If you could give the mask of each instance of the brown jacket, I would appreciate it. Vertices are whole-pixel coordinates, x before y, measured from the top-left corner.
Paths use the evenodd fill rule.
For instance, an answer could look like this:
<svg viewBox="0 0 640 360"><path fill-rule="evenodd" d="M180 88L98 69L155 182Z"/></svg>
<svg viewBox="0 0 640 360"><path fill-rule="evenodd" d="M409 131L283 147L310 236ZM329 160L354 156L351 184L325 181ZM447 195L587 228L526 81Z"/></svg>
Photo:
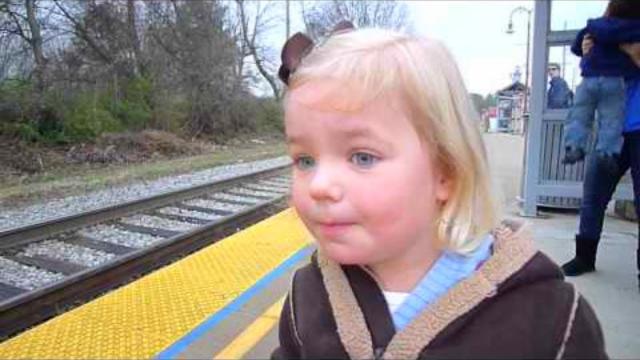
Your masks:
<svg viewBox="0 0 640 360"><path fill-rule="evenodd" d="M321 253L313 256L311 263L296 272L280 321L280 345L273 353L272 358L382 358L387 359L428 358L537 358L606 358L603 336L599 323L590 305L575 290L571 284L565 282L559 269L548 257L534 249L531 237L523 227L512 224L496 230L492 256L469 278L459 283L419 315L403 330L396 333L383 295L375 280L360 266L341 266L324 257Z"/></svg>

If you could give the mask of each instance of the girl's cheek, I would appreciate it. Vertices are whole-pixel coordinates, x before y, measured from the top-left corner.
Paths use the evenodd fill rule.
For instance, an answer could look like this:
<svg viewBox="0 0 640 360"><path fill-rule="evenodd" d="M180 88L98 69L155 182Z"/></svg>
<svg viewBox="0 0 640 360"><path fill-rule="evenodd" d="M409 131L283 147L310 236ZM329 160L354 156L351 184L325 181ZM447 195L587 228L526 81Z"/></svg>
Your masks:
<svg viewBox="0 0 640 360"><path fill-rule="evenodd" d="M290 205L293 206L300 216L305 216L309 207L309 199L307 199L300 183L295 182L292 186L292 190L291 194Z"/></svg>

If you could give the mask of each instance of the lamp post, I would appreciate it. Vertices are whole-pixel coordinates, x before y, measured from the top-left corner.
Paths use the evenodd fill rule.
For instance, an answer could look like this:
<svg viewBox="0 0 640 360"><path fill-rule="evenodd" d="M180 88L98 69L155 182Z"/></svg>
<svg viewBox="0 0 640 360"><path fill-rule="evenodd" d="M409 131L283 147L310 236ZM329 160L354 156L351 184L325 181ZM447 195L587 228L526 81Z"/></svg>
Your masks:
<svg viewBox="0 0 640 360"><path fill-rule="evenodd" d="M506 32L508 34L514 34L513 23L513 16L518 13L527 13L527 31L526 54L525 77L525 89L524 96L523 115L528 112L528 104L529 82L529 70L530 48L530 38L531 18L532 10L521 6L512 10L511 14L510 14L508 26Z"/></svg>

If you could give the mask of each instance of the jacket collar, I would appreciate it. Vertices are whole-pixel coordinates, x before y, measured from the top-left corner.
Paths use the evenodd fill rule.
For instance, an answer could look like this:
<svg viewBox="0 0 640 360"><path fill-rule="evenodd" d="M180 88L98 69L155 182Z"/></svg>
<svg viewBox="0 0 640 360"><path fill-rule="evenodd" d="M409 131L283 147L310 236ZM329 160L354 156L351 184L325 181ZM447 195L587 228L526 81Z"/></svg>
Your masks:
<svg viewBox="0 0 640 360"><path fill-rule="evenodd" d="M536 252L529 227L517 222L505 222L493 232L495 238L493 255L470 277L460 282L434 303L417 316L406 328L392 336L382 357L390 359L399 358L417 358L421 351L441 332L454 321L470 311L484 300L497 294L499 286L521 269L532 259ZM371 333L368 328L363 312L358 302L345 272L340 265L318 252L317 260L329 298L333 314L336 322L338 335L351 359L380 357L380 354L375 354ZM384 332L387 332L388 324L384 323Z"/></svg>

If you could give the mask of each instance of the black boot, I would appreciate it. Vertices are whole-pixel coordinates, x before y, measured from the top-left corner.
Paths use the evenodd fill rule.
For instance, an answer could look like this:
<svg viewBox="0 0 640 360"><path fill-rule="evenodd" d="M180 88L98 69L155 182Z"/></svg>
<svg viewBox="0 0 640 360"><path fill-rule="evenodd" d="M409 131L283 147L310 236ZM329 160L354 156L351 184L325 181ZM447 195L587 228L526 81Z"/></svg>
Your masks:
<svg viewBox="0 0 640 360"><path fill-rule="evenodd" d="M578 276L586 273L595 271L595 263L598 241L591 239L589 239L576 235L576 257L562 266L562 270L565 276Z"/></svg>

